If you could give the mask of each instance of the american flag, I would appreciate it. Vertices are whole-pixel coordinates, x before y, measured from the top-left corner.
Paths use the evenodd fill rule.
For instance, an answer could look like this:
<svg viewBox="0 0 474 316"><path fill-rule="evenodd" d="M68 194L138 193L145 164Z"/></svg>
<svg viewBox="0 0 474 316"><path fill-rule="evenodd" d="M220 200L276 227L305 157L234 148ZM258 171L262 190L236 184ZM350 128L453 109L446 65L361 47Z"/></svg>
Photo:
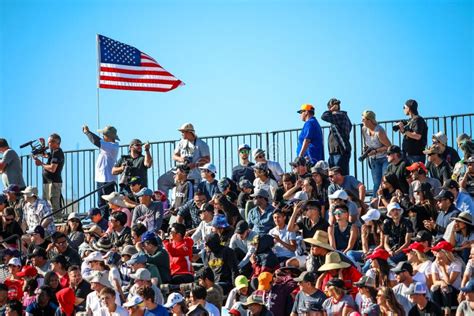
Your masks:
<svg viewBox="0 0 474 316"><path fill-rule="evenodd" d="M132 46L122 43L98 34L99 56L100 69L99 72L99 88L130 90L136 90L166 92L172 90L179 86L185 84L163 68L151 57Z"/></svg>

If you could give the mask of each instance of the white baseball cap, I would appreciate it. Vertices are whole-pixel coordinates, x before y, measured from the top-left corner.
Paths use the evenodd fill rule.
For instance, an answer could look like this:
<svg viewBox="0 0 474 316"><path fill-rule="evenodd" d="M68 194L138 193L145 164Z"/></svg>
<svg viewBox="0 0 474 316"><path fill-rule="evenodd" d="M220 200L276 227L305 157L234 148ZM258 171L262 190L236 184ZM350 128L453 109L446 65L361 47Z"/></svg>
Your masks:
<svg viewBox="0 0 474 316"><path fill-rule="evenodd" d="M341 189L336 191L335 192L327 197L330 199L337 199L348 200L349 197L348 196L347 192Z"/></svg>
<svg viewBox="0 0 474 316"><path fill-rule="evenodd" d="M206 164L198 168L201 170L208 170L212 172L214 174L218 173L217 172L217 170L214 164L210 163L206 163Z"/></svg>
<svg viewBox="0 0 474 316"><path fill-rule="evenodd" d="M372 208L370 208L367 212L367 213L361 216L361 219L365 222L372 221L380 219L381 214L379 210Z"/></svg>
<svg viewBox="0 0 474 316"><path fill-rule="evenodd" d="M21 261L19 258L13 257L15 258L12 258L9 260L7 265L21 266L20 267L22 266Z"/></svg>
<svg viewBox="0 0 474 316"><path fill-rule="evenodd" d="M178 293L174 292L176 293L171 293L168 297L166 304L162 305L166 308L171 308L175 306L177 304L183 301L184 301L184 297L179 293Z"/></svg>
<svg viewBox="0 0 474 316"><path fill-rule="evenodd" d="M126 301L123 305L123 307L132 307L141 304L143 301L142 297L141 297L137 295L135 296L133 296Z"/></svg>
<svg viewBox="0 0 474 316"><path fill-rule="evenodd" d="M87 262L94 261L104 261L104 258L101 252L97 251L95 251L91 253L83 260Z"/></svg>

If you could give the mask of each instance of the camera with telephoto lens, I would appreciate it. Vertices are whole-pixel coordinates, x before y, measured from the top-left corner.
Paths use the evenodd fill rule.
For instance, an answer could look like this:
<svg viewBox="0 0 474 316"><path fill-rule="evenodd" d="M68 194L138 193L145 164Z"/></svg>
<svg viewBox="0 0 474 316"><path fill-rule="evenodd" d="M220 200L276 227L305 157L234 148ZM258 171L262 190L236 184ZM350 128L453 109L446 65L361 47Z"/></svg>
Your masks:
<svg viewBox="0 0 474 316"><path fill-rule="evenodd" d="M403 129L407 131L409 131L408 126L408 121L404 120L400 121L403 125ZM399 127L398 123L392 127L392 129L394 132L398 132L400 129L400 125Z"/></svg>
<svg viewBox="0 0 474 316"><path fill-rule="evenodd" d="M372 147L367 147L364 151L360 157L358 157L358 161L362 162L367 158L368 158L371 152L375 150L376 149L370 148Z"/></svg>
<svg viewBox="0 0 474 316"><path fill-rule="evenodd" d="M122 166L124 167L119 183L121 186L128 185L129 182L131 178L131 173L133 165L133 160L131 156L129 155L123 155L121 158L122 162Z"/></svg>
<svg viewBox="0 0 474 316"><path fill-rule="evenodd" d="M20 148L24 148L28 146L32 147L31 148L31 153L33 156L44 155L46 152L48 148L47 146L46 148L45 139L43 138L37 138L39 139L32 140L21 145Z"/></svg>

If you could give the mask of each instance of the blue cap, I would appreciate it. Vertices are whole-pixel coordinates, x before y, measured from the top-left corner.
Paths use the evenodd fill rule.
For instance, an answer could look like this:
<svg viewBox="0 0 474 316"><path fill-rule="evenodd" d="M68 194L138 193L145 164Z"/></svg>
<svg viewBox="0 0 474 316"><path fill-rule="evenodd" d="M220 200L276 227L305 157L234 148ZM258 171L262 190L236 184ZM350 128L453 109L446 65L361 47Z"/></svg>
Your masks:
<svg viewBox="0 0 474 316"><path fill-rule="evenodd" d="M145 254L141 253L137 253L130 257L132 258L125 263L129 266L130 266L134 264L141 263L146 263L147 261L147 257Z"/></svg>
<svg viewBox="0 0 474 316"><path fill-rule="evenodd" d="M154 240L156 241L157 239L156 235L154 235L156 234L150 231L148 231L144 233L141 237L141 242L149 241Z"/></svg>
<svg viewBox="0 0 474 316"><path fill-rule="evenodd" d="M98 208L91 208L88 212L88 217L91 217L95 215L101 214L101 210Z"/></svg>
<svg viewBox="0 0 474 316"><path fill-rule="evenodd" d="M153 196L153 191L151 189L147 188L142 188L139 192L134 195L138 197L145 196Z"/></svg>
<svg viewBox="0 0 474 316"><path fill-rule="evenodd" d="M18 185L14 184L10 184L7 188L2 191L5 193L20 193L21 190L20 189Z"/></svg>
<svg viewBox="0 0 474 316"><path fill-rule="evenodd" d="M225 215L221 214L216 214L218 215L214 215L212 222L212 226L218 228L226 228L230 226L228 223L226 218Z"/></svg>
<svg viewBox="0 0 474 316"><path fill-rule="evenodd" d="M240 144L238 148L239 152L241 150L249 150L252 148L247 144Z"/></svg>
<svg viewBox="0 0 474 316"><path fill-rule="evenodd" d="M472 292L474 292L474 280L471 279L465 286L465 287L460 288L461 291L465 293Z"/></svg>

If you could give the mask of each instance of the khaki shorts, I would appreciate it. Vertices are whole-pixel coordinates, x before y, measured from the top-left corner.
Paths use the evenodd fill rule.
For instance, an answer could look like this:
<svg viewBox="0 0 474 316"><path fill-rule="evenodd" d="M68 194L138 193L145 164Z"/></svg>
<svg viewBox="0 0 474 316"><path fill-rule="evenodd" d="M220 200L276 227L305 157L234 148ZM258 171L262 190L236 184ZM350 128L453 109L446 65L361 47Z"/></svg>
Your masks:
<svg viewBox="0 0 474 316"><path fill-rule="evenodd" d="M61 195L62 183L46 183L48 184L43 184L43 199L47 200L51 204L53 212L60 208L60 201Z"/></svg>

